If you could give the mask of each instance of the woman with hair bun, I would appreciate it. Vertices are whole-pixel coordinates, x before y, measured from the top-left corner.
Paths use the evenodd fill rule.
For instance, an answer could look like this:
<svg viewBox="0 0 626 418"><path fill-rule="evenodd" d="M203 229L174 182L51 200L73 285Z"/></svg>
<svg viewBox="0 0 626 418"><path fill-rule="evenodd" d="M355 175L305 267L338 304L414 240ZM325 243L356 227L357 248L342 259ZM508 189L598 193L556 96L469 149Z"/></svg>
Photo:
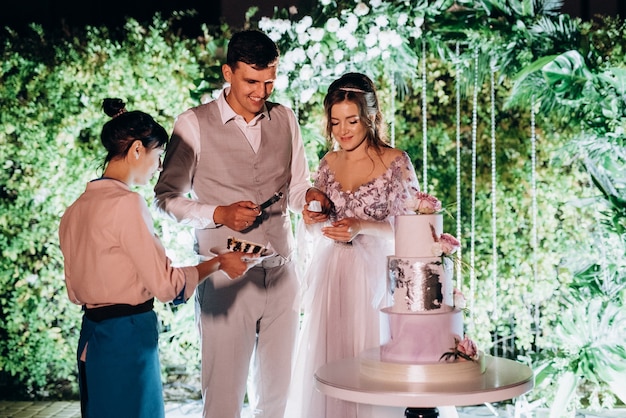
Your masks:
<svg viewBox="0 0 626 418"><path fill-rule="evenodd" d="M314 418L359 418L368 416L369 407L324 396L314 388L314 373L321 365L344 358L358 357L363 350L380 346L382 333L387 331L380 324L380 308L384 307L386 290L386 256L393 253L393 216L408 213L405 202L419 187L414 168L407 154L390 146L386 139L384 125L374 84L365 74L348 73L331 83L324 101L327 137L335 147L322 158L315 176L314 187L325 193L335 205L328 224L316 222L314 215L316 208L310 203L305 206L302 216L308 231L317 236L314 253L304 279L303 320L299 337L297 355L293 369L292 385L285 417Z"/></svg>
<svg viewBox="0 0 626 418"><path fill-rule="evenodd" d="M155 235L152 218L144 198L131 190L131 186L147 184L156 172L161 171L161 159L168 137L166 130L148 114L140 111L126 111L124 102L120 99L104 99L103 110L112 118L102 128L101 141L107 152L102 176L89 182L84 192L63 214L59 229L60 246L64 257L65 281L69 298L74 303L82 306L83 316L77 352L82 418L110 417L157 418L165 416L158 350L158 321L152 306L155 298L163 302L183 303L192 295L197 285L210 274L220 269L233 278L242 275L248 266L240 252L223 254L195 266L173 267L159 238Z"/></svg>

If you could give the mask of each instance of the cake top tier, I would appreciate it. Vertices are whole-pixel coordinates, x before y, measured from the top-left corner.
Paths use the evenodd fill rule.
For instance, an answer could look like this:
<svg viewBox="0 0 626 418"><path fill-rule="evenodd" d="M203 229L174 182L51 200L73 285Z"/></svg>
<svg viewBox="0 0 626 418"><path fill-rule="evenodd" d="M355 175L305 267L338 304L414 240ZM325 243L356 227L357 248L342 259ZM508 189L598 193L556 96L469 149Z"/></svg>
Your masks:
<svg viewBox="0 0 626 418"><path fill-rule="evenodd" d="M413 197L407 200L407 209L412 210L412 214L395 216L395 250L394 255L400 257L431 257L448 256L456 252L460 247L460 243L454 236L443 232L443 211L441 202L435 197L423 192L417 192Z"/></svg>
<svg viewBox="0 0 626 418"><path fill-rule="evenodd" d="M400 257L432 257L436 255L433 250L443 232L443 216L440 214L432 214L430 215L404 215L396 216L394 220L395 250L394 255Z"/></svg>

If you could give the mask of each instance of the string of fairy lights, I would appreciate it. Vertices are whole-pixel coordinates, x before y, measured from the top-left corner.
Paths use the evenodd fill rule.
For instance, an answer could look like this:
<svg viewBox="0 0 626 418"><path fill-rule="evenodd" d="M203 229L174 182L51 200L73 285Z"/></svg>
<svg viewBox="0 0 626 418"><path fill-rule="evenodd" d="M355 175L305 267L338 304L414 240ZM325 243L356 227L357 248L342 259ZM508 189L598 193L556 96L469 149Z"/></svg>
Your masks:
<svg viewBox="0 0 626 418"><path fill-rule="evenodd" d="M391 113L392 117L390 119L390 143L392 147L395 147L395 116L394 118L395 112L395 102L397 95L395 81L395 77L393 72L391 72L390 82L391 96Z"/></svg>
<svg viewBox="0 0 626 418"><path fill-rule="evenodd" d="M475 302L476 287L475 262L475 243L476 213L476 188L477 166L477 132L478 118L477 114L478 104L479 79L478 74L479 55L477 49L474 52L474 80L472 98L472 111L471 148L471 204L470 208L471 212L470 229L470 290L469 301L470 315L473 315L473 309ZM470 316L469 327L470 331L473 330L474 324Z"/></svg>
<svg viewBox="0 0 626 418"><path fill-rule="evenodd" d="M427 125L427 73L426 75L427 67L426 63L427 57L426 42L422 37L422 90L421 94L422 100L422 125L423 139L422 137L423 145L423 191L428 194L428 166L427 162L428 154L428 140L427 136L428 132Z"/></svg>
<svg viewBox="0 0 626 418"><path fill-rule="evenodd" d="M497 291L498 275L497 262L498 258L497 247L497 185L496 135L495 104L495 76L496 70L492 64L490 74L490 92L491 106L490 110L491 122L491 203L492 215L491 219L492 229L492 275L491 273L492 284L491 288L492 292L492 313L495 325L493 335L493 355L498 356L498 343L497 345L498 336L497 327L499 314L498 307Z"/></svg>
<svg viewBox="0 0 626 418"><path fill-rule="evenodd" d="M479 52L477 48L472 56L473 66L469 66L471 70L473 84L471 101L471 198L469 203L470 217L469 237L469 264L463 263L463 253L468 245L462 245L455 254L455 284L457 289L463 289L464 284L463 274L465 270L469 276L469 289L467 296L469 317L466 324L470 333L475 329L475 322L473 316L477 283L475 270L476 264L476 208L478 160L477 155L478 125L478 96L481 90L481 83L479 77ZM492 353L498 356L498 347L503 344L498 334L497 323L500 316L498 296L499 281L498 268L498 209L497 140L496 83L497 67L492 59L490 66L489 86L490 90L490 164L491 224L490 297L491 301L490 314L494 324ZM463 243L462 206L462 185L465 180L462 165L462 133L461 124L463 63L461 59L460 45L457 41L455 48L455 74L456 166L456 238ZM533 279L536 285L538 267L537 248L538 244L537 183L537 145L535 100L533 96L530 103L531 179L531 240ZM428 193L428 153L429 139L428 135L427 64L427 51L426 42L422 40L422 51L419 65L421 86L423 173L423 191ZM394 122L396 93L397 88L393 72L391 72L390 84L391 92L391 144L395 147L395 126ZM536 305L533 320L538 324L539 310ZM512 338L510 342L512 348L514 343ZM502 346L502 355L506 349Z"/></svg>
<svg viewBox="0 0 626 418"><path fill-rule="evenodd" d="M498 273L497 268L498 255L497 250L497 171L496 148L496 126L495 89L495 76L496 70L492 64L490 74L491 107L490 111L491 117L491 204L492 214L491 218L492 230L492 306L494 319L498 319L497 280Z"/></svg>
<svg viewBox="0 0 626 418"><path fill-rule="evenodd" d="M531 111L530 115L531 129L531 207L532 224L531 239L533 274L533 289L537 289L538 273L538 259L537 255L538 239L538 226L537 191L536 159L537 149L536 122L535 99L533 94L530 104ZM539 310L537 306L535 306L534 315L534 321L536 325L534 333L539 334Z"/></svg>
<svg viewBox="0 0 626 418"><path fill-rule="evenodd" d="M455 46L456 60L455 64L456 74L455 80L456 128L456 215L456 238L462 243L461 202L461 186L462 184L461 175L461 91L460 74L461 70L460 59L460 47L458 41ZM456 266L456 289L462 289L462 246L456 252L455 268Z"/></svg>

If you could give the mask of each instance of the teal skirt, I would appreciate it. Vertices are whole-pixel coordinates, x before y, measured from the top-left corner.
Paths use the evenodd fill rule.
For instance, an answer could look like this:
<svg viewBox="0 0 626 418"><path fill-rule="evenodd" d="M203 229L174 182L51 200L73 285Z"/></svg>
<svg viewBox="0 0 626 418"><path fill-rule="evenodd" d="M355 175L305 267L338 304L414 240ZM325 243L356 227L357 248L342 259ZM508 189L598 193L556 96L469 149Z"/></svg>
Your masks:
<svg viewBox="0 0 626 418"><path fill-rule="evenodd" d="M158 325L156 313L149 312L95 322L83 317L82 325L77 354L82 415L83 418L164 418L164 404L158 352ZM80 361L81 354L87 343L86 361Z"/></svg>

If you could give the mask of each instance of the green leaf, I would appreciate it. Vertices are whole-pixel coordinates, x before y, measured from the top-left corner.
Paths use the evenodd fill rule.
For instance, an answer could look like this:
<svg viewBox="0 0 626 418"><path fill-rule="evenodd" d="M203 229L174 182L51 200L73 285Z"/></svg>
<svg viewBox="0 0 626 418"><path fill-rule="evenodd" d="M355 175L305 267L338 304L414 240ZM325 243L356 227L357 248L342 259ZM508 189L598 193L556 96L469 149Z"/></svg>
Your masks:
<svg viewBox="0 0 626 418"><path fill-rule="evenodd" d="M603 380L607 383L613 393L626 405L626 373L622 370L616 370L608 368L601 371L601 376Z"/></svg>
<svg viewBox="0 0 626 418"><path fill-rule="evenodd" d="M548 84L558 97L568 100L576 100L581 98L585 85L594 78L587 68L583 58L578 51L569 51L556 57L553 61L548 63L543 67L542 72L545 79Z"/></svg>
<svg viewBox="0 0 626 418"><path fill-rule="evenodd" d="M569 371L563 374L558 380L557 386L558 386L555 398L550 408L549 414L549 418L561 418L567 415L566 413L568 406L573 398L579 379L574 372Z"/></svg>

